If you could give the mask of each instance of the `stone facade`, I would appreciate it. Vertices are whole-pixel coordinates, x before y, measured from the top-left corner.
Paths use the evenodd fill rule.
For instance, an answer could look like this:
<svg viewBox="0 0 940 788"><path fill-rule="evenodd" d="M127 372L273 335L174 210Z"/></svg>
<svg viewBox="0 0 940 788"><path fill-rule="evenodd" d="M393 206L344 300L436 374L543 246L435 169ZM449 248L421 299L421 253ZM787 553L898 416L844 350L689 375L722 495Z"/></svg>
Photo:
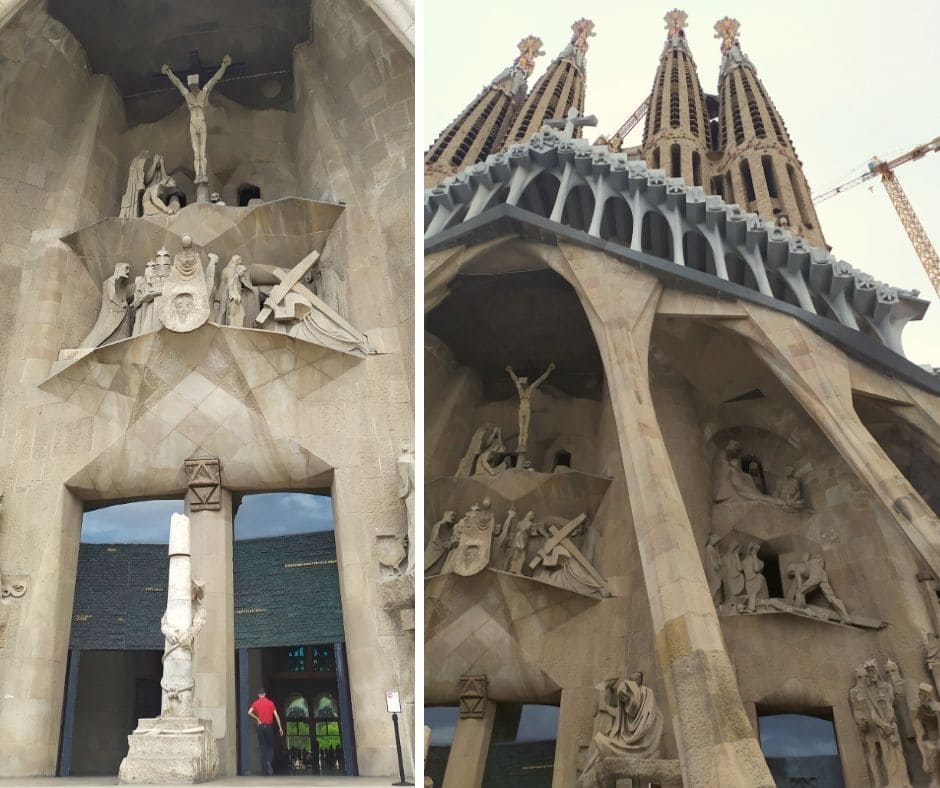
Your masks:
<svg viewBox="0 0 940 788"><path fill-rule="evenodd" d="M5 63L0 92L0 279L8 295L0 329L0 435L9 449L0 460L0 572L19 596L5 594L0 607L0 722L3 776L55 775L82 512L86 503L182 495L187 488L186 459L218 458L222 478L209 506L191 507L194 571L206 580L207 620L194 663L197 716L212 720L224 775L235 771L231 493L294 489L331 491L358 761L361 774L393 774L396 748L382 697L387 688L401 689L406 702L406 762L411 751L413 632L403 627L401 611L381 607L383 577L374 550L377 527L407 529L406 507L398 495L396 459L412 435L413 369L413 57L399 41L414 36L399 4L376 3L384 16L397 19L395 34L362 0L306 4L310 40L293 50L291 110L267 109L234 101L216 89L207 108L209 182L225 207L196 201L186 106L154 122L127 125L125 100L111 75L91 73L94 49L34 1L0 13L0 48ZM334 334L340 322L368 336L369 350L349 351L291 335L209 323L182 334L163 328L71 354L96 321L104 278L98 273L120 256L137 277L162 245L177 256L189 234L197 257L241 255L254 278L260 265L284 271L315 250L321 254L307 287ZM117 220L129 166L142 149L159 153L187 204L172 215ZM250 32L233 33L234 41L210 30L199 43L205 57L221 58L231 45L235 63L249 70L260 45ZM142 28L114 34L136 36L142 53L165 39ZM251 205L238 207L246 184L262 193ZM226 13L222 4L201 9L210 16ZM316 215L326 206L332 217L325 226Z"/></svg>
<svg viewBox="0 0 940 788"><path fill-rule="evenodd" d="M535 137L446 179L426 193L425 302L425 699L428 706L459 706L461 713L443 780L444 787L481 785L486 768L505 754L505 720L521 703L559 706L553 785L612 786L623 784L773 786L782 778L828 780L840 768L845 786L930 785L937 712L938 458L940 454L940 381L902 356L900 339L879 331L874 313L843 318L831 307L836 279L848 266L789 229L769 225L759 206L734 207L699 186L545 126ZM831 760L809 752L800 765L763 755L760 733L765 717L791 713L830 721L839 755ZM769 285L780 273L764 270L768 288L736 277L734 256L771 266L774 249L786 249L788 274L802 278L805 299ZM692 75L683 37L673 31L662 72ZM885 308L921 315L928 305L914 293L896 290ZM856 274L846 305L891 289ZM815 296L812 267L825 258L833 275ZM696 246L688 235L695 225L720 244ZM740 57L729 71L737 80L748 67Z"/></svg>

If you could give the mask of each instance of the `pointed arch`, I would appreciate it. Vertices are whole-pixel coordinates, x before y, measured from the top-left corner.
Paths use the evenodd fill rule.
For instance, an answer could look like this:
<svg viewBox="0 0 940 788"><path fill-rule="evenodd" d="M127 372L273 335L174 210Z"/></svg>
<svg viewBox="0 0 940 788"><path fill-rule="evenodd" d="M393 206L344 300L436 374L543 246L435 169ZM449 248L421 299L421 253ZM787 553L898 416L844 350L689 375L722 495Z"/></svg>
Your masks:
<svg viewBox="0 0 940 788"><path fill-rule="evenodd" d="M668 223L664 216L658 210L648 210L643 218L641 237L641 248L643 252L674 262L674 255L672 233Z"/></svg>

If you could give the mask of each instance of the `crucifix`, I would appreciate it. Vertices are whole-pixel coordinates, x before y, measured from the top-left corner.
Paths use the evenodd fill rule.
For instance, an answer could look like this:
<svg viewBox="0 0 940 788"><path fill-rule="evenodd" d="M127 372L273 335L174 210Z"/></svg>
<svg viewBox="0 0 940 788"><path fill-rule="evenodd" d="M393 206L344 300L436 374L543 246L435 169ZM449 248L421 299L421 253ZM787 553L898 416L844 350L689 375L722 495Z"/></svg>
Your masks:
<svg viewBox="0 0 940 788"><path fill-rule="evenodd" d="M553 560L552 555L558 548L562 548L570 554L572 560L576 561L597 584L602 589L602 593L607 594L607 582L597 571L571 540L570 536L586 519L586 514L582 513L559 528L553 525L548 526L550 536L540 548L529 564L529 568L534 571L541 562L547 566L548 562Z"/></svg>
<svg viewBox="0 0 940 788"><path fill-rule="evenodd" d="M572 139L577 128L587 126L596 126L598 122L596 115L586 116L581 116L576 108L573 106L569 109L565 120L558 119L547 121L545 125L554 128L562 129L563 133Z"/></svg>
<svg viewBox="0 0 940 788"><path fill-rule="evenodd" d="M185 86L167 64L163 65L161 71L179 91L184 98L190 113L190 135L194 158L194 182L197 186L197 202L208 202L209 198L206 150L207 127L205 113L208 103L209 95L215 86L222 78L226 70L232 63L230 55L226 54L222 59L220 66L202 88L200 88L200 74L208 69L202 65L198 50L191 50L190 55L190 73L186 76L187 82Z"/></svg>

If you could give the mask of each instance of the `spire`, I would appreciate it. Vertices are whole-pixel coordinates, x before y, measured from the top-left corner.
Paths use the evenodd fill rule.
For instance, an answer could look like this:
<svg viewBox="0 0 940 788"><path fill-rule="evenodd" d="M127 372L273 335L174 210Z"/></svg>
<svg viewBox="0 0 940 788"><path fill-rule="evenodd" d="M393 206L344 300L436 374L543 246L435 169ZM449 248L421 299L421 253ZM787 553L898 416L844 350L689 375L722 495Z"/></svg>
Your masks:
<svg viewBox="0 0 940 788"><path fill-rule="evenodd" d="M688 15L683 10L673 9L664 16L666 39L652 87L641 150L649 166L655 169L663 168L668 176L683 178L688 184L705 185L708 179L709 121L705 97L685 34Z"/></svg>
<svg viewBox="0 0 940 788"><path fill-rule="evenodd" d="M531 35L522 39L517 46L520 53L509 67L500 72L438 137L425 155L425 186L434 185L443 178L456 172L463 167L485 159L489 154L500 149L526 95L527 80L534 69L536 57L543 55L541 39Z"/></svg>
<svg viewBox="0 0 940 788"><path fill-rule="evenodd" d="M720 146L724 154L721 164L721 193L727 202L734 202L776 224L784 224L814 245L825 245L811 199L810 190L783 120L757 75L755 66L741 50L738 20L726 16L714 23L715 38L720 39L722 57L719 81Z"/></svg>
<svg viewBox="0 0 940 788"><path fill-rule="evenodd" d="M579 115L583 113L586 75L586 53L589 47L588 39L596 35L593 21L583 18L571 24L572 35L570 41L536 83L518 114L506 140L505 146L524 141L534 135L546 121L564 119L573 106ZM581 136L580 127L575 136Z"/></svg>

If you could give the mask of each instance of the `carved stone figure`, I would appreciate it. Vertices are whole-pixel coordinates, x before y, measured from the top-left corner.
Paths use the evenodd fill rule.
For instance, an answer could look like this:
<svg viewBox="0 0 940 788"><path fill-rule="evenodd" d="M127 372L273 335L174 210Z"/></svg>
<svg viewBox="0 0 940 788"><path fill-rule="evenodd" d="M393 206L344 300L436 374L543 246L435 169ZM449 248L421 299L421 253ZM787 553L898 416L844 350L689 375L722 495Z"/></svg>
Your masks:
<svg viewBox="0 0 940 788"><path fill-rule="evenodd" d="M769 504L788 512L792 512L802 507L802 499L798 508L775 496L766 495L760 488L758 483L752 474L742 467L742 450L738 441L732 439L725 448L716 488L715 501L719 503L735 499L760 502ZM797 494L799 492L797 481Z"/></svg>
<svg viewBox="0 0 940 788"><path fill-rule="evenodd" d="M516 526L512 543L508 571L517 574L522 574L527 556L528 546L530 539L540 534L534 519L535 515L534 511L528 511L521 521Z"/></svg>
<svg viewBox="0 0 940 788"><path fill-rule="evenodd" d="M555 368L555 363L551 362L545 372L532 383L528 384L528 377L517 377L510 365L505 367L515 385L519 398L517 451L520 455L527 451L527 443L531 417L531 397L534 392L548 377Z"/></svg>
<svg viewBox="0 0 940 788"><path fill-rule="evenodd" d="M784 478L778 482L773 495L791 509L798 510L805 508L805 502L803 498L799 480L795 476L795 467L786 465Z"/></svg>
<svg viewBox="0 0 940 788"><path fill-rule="evenodd" d="M708 538L705 549L704 567L710 593L716 608L720 607L721 601L722 577L723 577L721 557L717 545L720 538L717 534L711 533Z"/></svg>
<svg viewBox="0 0 940 788"><path fill-rule="evenodd" d="M917 704L912 717L912 724L918 748L922 756L922 768L924 772L931 775L930 788L940 788L940 705L935 698L932 685L923 682L918 688Z"/></svg>
<svg viewBox="0 0 940 788"><path fill-rule="evenodd" d="M161 181L166 177L165 165L163 157L145 150L138 154L130 163L127 183L120 211L120 217L126 219L137 218L143 214L142 197L147 188L156 182Z"/></svg>
<svg viewBox="0 0 940 788"><path fill-rule="evenodd" d="M442 532L445 526L453 526L456 520L456 511L450 510L445 512L443 518L435 523L432 527L429 542L425 549L424 569L426 574L434 574L435 568L445 556L450 546L450 535L445 536Z"/></svg>
<svg viewBox="0 0 940 788"><path fill-rule="evenodd" d="M752 541L748 546L745 556L742 562L746 599L746 610L750 612L756 611L758 602L767 599L769 595L766 579L761 572L764 566L764 562L760 560L757 554L760 546Z"/></svg>
<svg viewBox="0 0 940 788"><path fill-rule="evenodd" d="M442 573L451 572L464 576L471 576L485 569L489 563L495 522L489 498L485 498L481 505L474 504L453 529L452 546Z"/></svg>
<svg viewBox="0 0 940 788"><path fill-rule="evenodd" d="M821 555L815 556L805 552L802 561L789 565L785 574L793 579L787 597L788 601L795 606L801 608L807 608L806 596L818 588L843 621L848 620L848 613L843 603L835 594L829 582L828 574L825 570L825 562Z"/></svg>
<svg viewBox="0 0 940 788"><path fill-rule="evenodd" d="M549 524L548 534L528 566L533 572L533 577L574 592L595 595L604 595L608 594L606 581L577 547L571 538L582 526L586 520L586 515L582 514L560 527Z"/></svg>
<svg viewBox="0 0 940 788"><path fill-rule="evenodd" d="M215 86L221 79L226 69L231 63L231 57L227 54L222 58L221 68L210 78L202 89L199 88L199 78L197 74L190 74L187 79L188 88L177 78L168 65L163 65L161 70L184 97L190 113L190 135L194 156L194 182L198 184L208 182L207 171L206 145L207 129L205 114L209 96Z"/></svg>
<svg viewBox="0 0 940 788"><path fill-rule="evenodd" d="M392 570L397 574L405 574L401 567L409 554L407 537L385 536L377 539L377 556L379 564Z"/></svg>
<svg viewBox="0 0 940 788"><path fill-rule="evenodd" d="M856 669L856 680L849 692L850 704L854 718L860 731L872 786L910 788L894 711L894 691L891 685L882 679L874 660L868 660L864 665Z"/></svg>
<svg viewBox="0 0 940 788"><path fill-rule="evenodd" d="M408 543L407 547L414 545L415 519L414 507L415 503L415 455L410 446L405 445L397 460L396 465L399 481L398 495L403 502L405 507L407 528L406 535ZM406 572L414 572L414 548L408 550L408 559Z"/></svg>
<svg viewBox="0 0 940 788"><path fill-rule="evenodd" d="M192 246L192 238L185 234L182 238L182 250L174 257L171 269L162 290L162 302L159 316L163 325L176 332L186 332L194 330L205 323L209 318L210 313L208 293L215 277L215 265L218 258L213 254L209 254L209 262L204 272L201 255Z"/></svg>
<svg viewBox="0 0 940 788"><path fill-rule="evenodd" d="M192 703L195 684L192 667L194 640L205 622L205 613L203 605L204 585L191 576L190 526L189 517L174 513L171 518L169 545L169 571L167 608L161 620L161 630L166 639L163 660L162 696L161 716L176 717L193 717Z"/></svg>
<svg viewBox="0 0 940 788"><path fill-rule="evenodd" d="M238 327L251 326L260 310L260 291L252 282L247 267L242 264L241 255L233 255L230 261L222 270L219 284L215 290L213 308L213 321L220 325L229 325Z"/></svg>
<svg viewBox="0 0 940 788"><path fill-rule="evenodd" d="M142 208L143 216L173 215L177 212L176 208L166 203L163 198L168 190L176 187L175 179L168 176L163 176L152 183L147 187L142 198Z"/></svg>
<svg viewBox="0 0 940 788"><path fill-rule="evenodd" d="M494 543L492 548L493 556L491 563L498 568L503 568L507 562L507 546L512 529L512 524L518 515L511 505L504 520L496 526Z"/></svg>
<svg viewBox="0 0 940 788"><path fill-rule="evenodd" d="M658 753L663 725L662 713L657 708L653 691L643 685L643 674L638 672L630 675L629 679L612 679L598 685L594 719L594 731L583 772L586 777L604 758L630 756L637 758L654 758Z"/></svg>
<svg viewBox="0 0 940 788"><path fill-rule="evenodd" d="M505 451L500 428L491 424L485 424L475 431L465 453L458 466L455 476L460 477L485 473L491 476L506 468L509 460L502 460Z"/></svg>
<svg viewBox="0 0 940 788"><path fill-rule="evenodd" d="M732 542L728 547L727 553L721 558L722 572L722 580L723 602L736 612L740 604L745 601L745 580L740 550L740 545L736 542Z"/></svg>
<svg viewBox="0 0 940 788"><path fill-rule="evenodd" d="M130 332L126 286L131 267L125 263L119 263L115 266L113 275L105 280L102 287L102 299L97 320L89 333L80 344L80 348L95 348L109 341L114 341L128 336Z"/></svg>

